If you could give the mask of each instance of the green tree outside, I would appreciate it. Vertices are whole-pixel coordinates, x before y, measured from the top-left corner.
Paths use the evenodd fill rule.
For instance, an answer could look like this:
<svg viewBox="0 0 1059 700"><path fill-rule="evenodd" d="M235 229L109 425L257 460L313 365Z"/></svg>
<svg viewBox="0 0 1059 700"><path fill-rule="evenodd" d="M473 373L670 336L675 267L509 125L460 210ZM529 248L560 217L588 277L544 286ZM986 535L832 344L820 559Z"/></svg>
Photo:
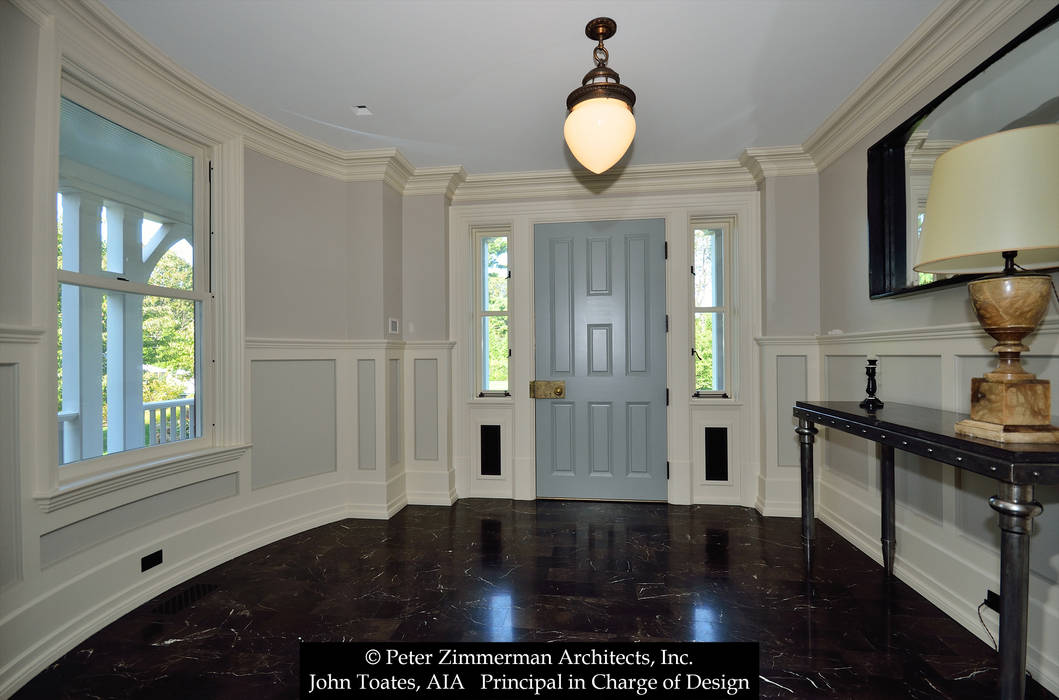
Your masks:
<svg viewBox="0 0 1059 700"><path fill-rule="evenodd" d="M484 309L490 311L508 311L508 263L507 259L508 241L506 237L490 237L483 239L483 260L485 269L484 290ZM484 329L487 357L487 389L497 391L505 391L509 388L508 363L508 316L484 316Z"/></svg>

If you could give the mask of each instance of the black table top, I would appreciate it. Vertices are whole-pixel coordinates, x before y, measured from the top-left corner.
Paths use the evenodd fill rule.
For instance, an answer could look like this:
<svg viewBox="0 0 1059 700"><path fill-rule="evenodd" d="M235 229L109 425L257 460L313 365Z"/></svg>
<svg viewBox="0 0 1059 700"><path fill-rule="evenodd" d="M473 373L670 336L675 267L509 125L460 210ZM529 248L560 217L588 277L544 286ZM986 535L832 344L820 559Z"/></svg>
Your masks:
<svg viewBox="0 0 1059 700"><path fill-rule="evenodd" d="M860 408L857 402L818 401L797 401L793 413L821 426L833 428L854 434L994 478L1012 482L1048 484L1059 483L1059 445L1002 443L956 434L953 426L968 415L888 401L883 408L873 412Z"/></svg>

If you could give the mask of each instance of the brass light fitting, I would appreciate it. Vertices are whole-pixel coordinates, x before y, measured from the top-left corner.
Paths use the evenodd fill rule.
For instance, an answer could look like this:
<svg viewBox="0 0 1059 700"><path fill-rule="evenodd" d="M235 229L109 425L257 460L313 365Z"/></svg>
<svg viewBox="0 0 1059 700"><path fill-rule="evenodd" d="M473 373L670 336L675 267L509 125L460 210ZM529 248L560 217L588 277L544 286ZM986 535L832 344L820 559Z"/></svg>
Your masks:
<svg viewBox="0 0 1059 700"><path fill-rule="evenodd" d="M584 76L581 86L573 90L567 97L568 114L564 127L565 140L575 158L590 171L599 174L609 169L625 154L635 135L635 121L632 110L637 96L628 86L620 84L619 74L608 66L609 54L603 43L616 33L616 23L612 18L600 17L592 20L586 25L585 32L588 38L598 42L592 53L596 66Z"/></svg>

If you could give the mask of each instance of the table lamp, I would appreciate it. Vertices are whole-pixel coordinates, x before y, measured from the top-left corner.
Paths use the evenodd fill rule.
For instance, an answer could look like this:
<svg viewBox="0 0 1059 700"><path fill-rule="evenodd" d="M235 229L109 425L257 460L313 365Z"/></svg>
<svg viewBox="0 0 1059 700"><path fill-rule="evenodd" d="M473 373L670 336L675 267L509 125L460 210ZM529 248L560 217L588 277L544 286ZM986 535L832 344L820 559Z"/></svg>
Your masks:
<svg viewBox="0 0 1059 700"><path fill-rule="evenodd" d="M1051 425L1050 384L1022 368L1020 354L1030 349L1021 341L1037 327L1048 308L1054 288L1049 274L1028 271L1059 266L1059 124L1047 124L999 132L961 144L938 158L933 172L914 270L922 272L945 273L998 273L968 283L973 309L984 330L998 342L992 349L999 356L998 368L971 382L970 418L956 423L956 433L1003 442L1018 443L1059 443L1059 428Z"/></svg>

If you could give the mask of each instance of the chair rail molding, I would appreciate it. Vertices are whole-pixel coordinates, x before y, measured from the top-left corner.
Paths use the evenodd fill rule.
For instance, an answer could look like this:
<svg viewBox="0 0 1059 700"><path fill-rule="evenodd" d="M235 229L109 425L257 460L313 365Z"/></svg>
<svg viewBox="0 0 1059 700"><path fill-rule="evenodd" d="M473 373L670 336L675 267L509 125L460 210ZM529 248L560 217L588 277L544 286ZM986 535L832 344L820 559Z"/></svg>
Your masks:
<svg viewBox="0 0 1059 700"><path fill-rule="evenodd" d="M5 325L0 327L0 344L4 344L8 343L15 344L35 344L43 342L50 330L42 328L26 326L11 326Z"/></svg>

